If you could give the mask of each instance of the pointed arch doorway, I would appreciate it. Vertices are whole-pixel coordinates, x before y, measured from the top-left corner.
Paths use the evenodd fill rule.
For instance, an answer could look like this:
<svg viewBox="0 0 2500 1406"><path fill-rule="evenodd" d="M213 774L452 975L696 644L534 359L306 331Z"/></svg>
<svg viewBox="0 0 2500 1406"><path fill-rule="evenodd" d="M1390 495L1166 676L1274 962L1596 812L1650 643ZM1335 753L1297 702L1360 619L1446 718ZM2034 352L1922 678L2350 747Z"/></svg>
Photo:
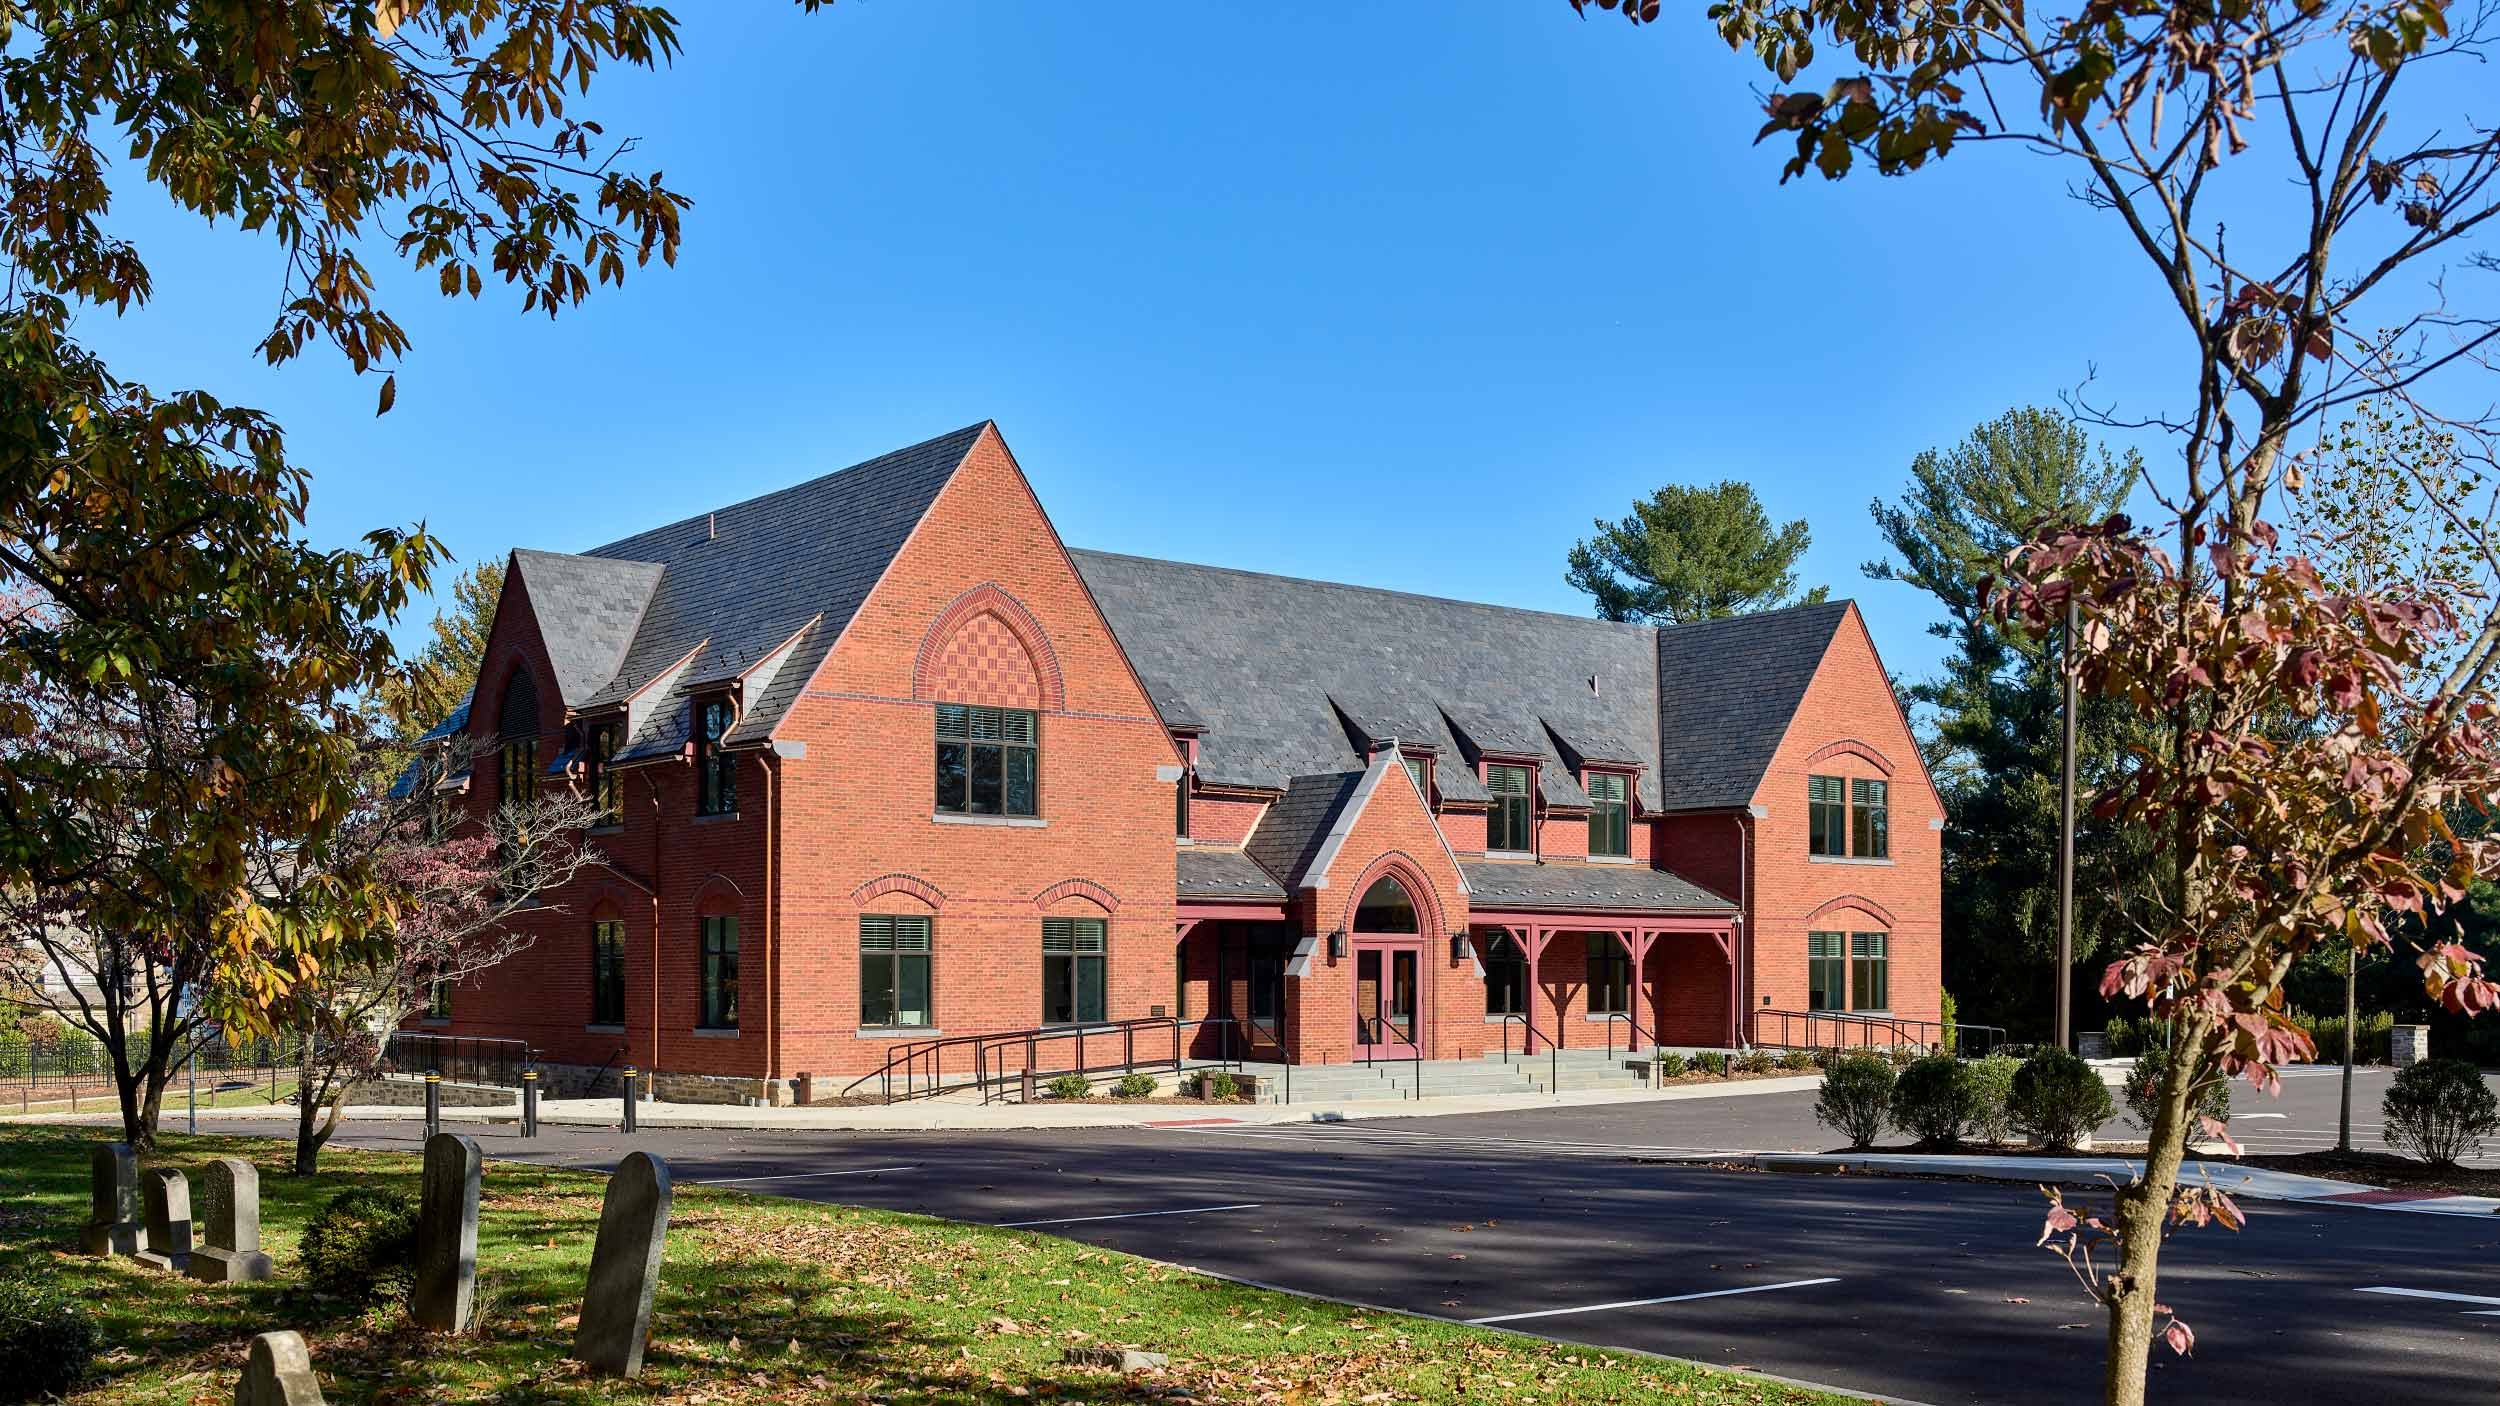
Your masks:
<svg viewBox="0 0 2500 1406"><path fill-rule="evenodd" d="M1357 906L1350 940L1354 965L1354 1058L1406 1058L1418 1053L1423 1017L1423 939L1416 906L1406 887L1395 875L1383 875L1366 890Z"/></svg>

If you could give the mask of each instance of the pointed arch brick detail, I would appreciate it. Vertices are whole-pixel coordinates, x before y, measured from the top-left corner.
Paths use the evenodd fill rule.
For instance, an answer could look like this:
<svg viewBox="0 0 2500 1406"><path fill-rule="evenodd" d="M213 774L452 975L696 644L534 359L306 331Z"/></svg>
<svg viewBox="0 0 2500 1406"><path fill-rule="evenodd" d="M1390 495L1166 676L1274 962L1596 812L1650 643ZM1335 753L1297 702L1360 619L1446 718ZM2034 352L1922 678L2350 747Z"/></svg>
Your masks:
<svg viewBox="0 0 2500 1406"><path fill-rule="evenodd" d="M1033 902L1037 909L1046 910L1067 898L1078 897L1089 900L1107 912L1116 912L1121 904L1120 898L1106 887L1090 880L1079 878L1070 878L1055 884L1034 895Z"/></svg>
<svg viewBox="0 0 2500 1406"><path fill-rule="evenodd" d="M1898 920L1892 911L1882 905L1860 895L1846 894L1831 899L1818 906L1805 916L1804 921L1809 925L1826 914L1845 909L1856 909L1878 919L1889 929L1898 925Z"/></svg>
<svg viewBox="0 0 2500 1406"><path fill-rule="evenodd" d="M944 905L946 895L934 885L914 875L896 872L878 876L854 889L851 896L854 904L864 904L884 895L900 892L917 899L936 911Z"/></svg>
<svg viewBox="0 0 2500 1406"><path fill-rule="evenodd" d="M942 691L963 691L964 679L949 677L960 672L977 678L980 666L998 653L1001 636L1020 648L1032 674L1033 705L1044 711L1062 711L1065 706L1064 684L1056 655L1039 621L1024 604L992 581L969 589L942 610L924 635L913 669L913 697L924 702L937 699ZM999 660L1004 671L1015 672L1013 660Z"/></svg>
<svg viewBox="0 0 2500 1406"><path fill-rule="evenodd" d="M1845 738L1828 743L1811 754L1807 760L1811 764L1842 755L1854 756L1869 763L1888 777L1894 773L1896 767L1883 753L1870 744L1855 738Z"/></svg>
<svg viewBox="0 0 2500 1406"><path fill-rule="evenodd" d="M1417 907L1418 931L1427 940L1447 932L1445 921L1446 905L1423 865L1404 850L1393 849L1384 852L1367 864L1357 881L1348 887L1336 926L1349 932L1353 931L1356 910L1363 896L1382 876L1397 877Z"/></svg>

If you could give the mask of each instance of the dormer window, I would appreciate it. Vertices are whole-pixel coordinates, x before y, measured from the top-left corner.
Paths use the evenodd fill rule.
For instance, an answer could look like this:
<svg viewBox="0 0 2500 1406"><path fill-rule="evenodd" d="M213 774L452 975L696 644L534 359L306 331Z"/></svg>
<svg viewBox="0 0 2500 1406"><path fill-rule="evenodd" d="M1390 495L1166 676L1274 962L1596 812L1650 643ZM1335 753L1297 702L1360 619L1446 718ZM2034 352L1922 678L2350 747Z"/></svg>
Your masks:
<svg viewBox="0 0 2500 1406"><path fill-rule="evenodd" d="M737 809L735 756L724 749L723 740L735 721L735 709L727 695L717 695L697 701L694 735L694 757L698 786L698 815L732 815Z"/></svg>
<svg viewBox="0 0 2500 1406"><path fill-rule="evenodd" d="M1526 766L1495 763L1487 765L1485 780L1492 799L1488 816L1487 848L1488 852L1526 852L1532 848L1531 813L1532 770Z"/></svg>
<svg viewBox="0 0 2500 1406"><path fill-rule="evenodd" d="M1629 857L1629 806L1626 779L1621 773L1596 772L1588 774L1586 789L1591 801L1588 847L1589 855L1605 857Z"/></svg>
<svg viewBox="0 0 2500 1406"><path fill-rule="evenodd" d="M595 809L594 825L598 827L614 827L622 824L621 782L612 764L620 743L622 724L615 721L592 723L587 730L585 753L585 777Z"/></svg>

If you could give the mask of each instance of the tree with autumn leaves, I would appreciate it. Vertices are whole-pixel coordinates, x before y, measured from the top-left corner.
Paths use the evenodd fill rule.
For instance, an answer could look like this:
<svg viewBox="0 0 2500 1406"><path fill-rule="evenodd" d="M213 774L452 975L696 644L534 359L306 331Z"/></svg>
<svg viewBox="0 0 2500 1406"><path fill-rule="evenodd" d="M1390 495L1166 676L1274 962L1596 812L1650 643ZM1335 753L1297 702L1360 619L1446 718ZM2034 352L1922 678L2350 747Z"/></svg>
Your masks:
<svg viewBox="0 0 2500 1406"><path fill-rule="evenodd" d="M2500 132L2458 105L2484 67L2500 11L2446 0L2081 0L2062 14L2000 0L1941 7L1876 0L1716 0L1706 12L1717 37L1774 77L1757 138L1784 152L1779 177L1911 174L1948 155L1991 149L2064 167L2086 216L2142 274L2178 335L2170 403L2123 413L2077 389L2068 406L2083 422L2169 440L2138 487L2166 521L2044 524L2010 559L1994 608L2034 633L2078 627L2070 664L2091 696L2120 703L2155 737L2096 799L2096 809L2158 835L2170 863L2129 897L2138 939L2103 978L2174 1025L2144 1171L2102 1216L2054 1204L2045 1238L2076 1262L2109 1318L2106 1400L2139 1403L2157 1331L2184 1352L2194 1337L2159 1294L2159 1250L2176 1228L2238 1217L2226 1197L2179 1181L2199 1090L2215 1077L2268 1083L2311 1042L2283 1013L2282 980L2299 956L2327 944L2382 948L2394 918L2454 904L2500 862L2476 824L2500 798L2492 735L2500 618L2487 598L2465 617L2425 581L2344 590L2279 541L2268 516L2329 444L2335 418L2359 401L2454 440L2469 463L2493 464L2500 317L2489 309L2497 258L2476 245L2500 224ZM2417 956L2425 991L2454 1011L2487 1011L2496 993L2473 952L2436 941ZM2483 570L2500 563L2490 523L2450 509ZM1656 0L1570 0L1648 25L1662 15Z"/></svg>

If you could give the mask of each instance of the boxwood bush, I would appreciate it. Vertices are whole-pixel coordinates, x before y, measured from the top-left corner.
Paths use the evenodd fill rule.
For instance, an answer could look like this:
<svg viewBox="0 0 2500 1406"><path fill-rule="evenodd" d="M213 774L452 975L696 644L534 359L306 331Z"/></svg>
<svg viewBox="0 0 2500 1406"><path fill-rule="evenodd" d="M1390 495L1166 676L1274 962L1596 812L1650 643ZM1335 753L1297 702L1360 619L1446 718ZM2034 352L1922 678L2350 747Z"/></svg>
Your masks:
<svg viewBox="0 0 2500 1406"><path fill-rule="evenodd" d="M1693 1057L1693 1067L1700 1072L1713 1076L1724 1076L1730 1071L1730 1057L1723 1051L1703 1051Z"/></svg>
<svg viewBox="0 0 2500 1406"><path fill-rule="evenodd" d="M1141 1073L1131 1073L1121 1078L1115 1085L1113 1091L1116 1097L1124 1099L1135 1099L1149 1097L1156 1091L1157 1081L1154 1077Z"/></svg>
<svg viewBox="0 0 2500 1406"><path fill-rule="evenodd" d="M2077 1055L2051 1046L2034 1052L2014 1074L2009 1090L2008 1107L2012 1127L2047 1149L2072 1150L2115 1114L2115 1105L2099 1073Z"/></svg>
<svg viewBox="0 0 2500 1406"><path fill-rule="evenodd" d="M2440 1167L2453 1167L2465 1158L2479 1153L2485 1139L2500 1130L2500 1102L2475 1065L2463 1059L2441 1058L2409 1066L2397 1073L2382 1101L2383 1138L2390 1145Z"/></svg>
<svg viewBox="0 0 2500 1406"><path fill-rule="evenodd" d="M1048 1081L1046 1088L1050 1097L1065 1100L1083 1099L1092 1093L1091 1081L1085 1075L1066 1073L1055 1077Z"/></svg>
<svg viewBox="0 0 2500 1406"><path fill-rule="evenodd" d="M1657 1056L1657 1073L1661 1080L1678 1078L1688 1071L1688 1061L1682 1053L1671 1051L1662 1051Z"/></svg>
<svg viewBox="0 0 2500 1406"><path fill-rule="evenodd" d="M2157 1045L2138 1055L2130 1070L2123 1092L2130 1118L2149 1134L2157 1108L2160 1076L2167 1056L2165 1049ZM2231 1093L2228 1080L2216 1075L2208 1075L2210 1080L2191 1109L2191 1114L2201 1114L2226 1123L2230 1115ZM2190 1127L2191 1140L2198 1135L2198 1127Z"/></svg>
<svg viewBox="0 0 2500 1406"><path fill-rule="evenodd" d="M1884 1127L1896 1078L1891 1062L1878 1054L1858 1053L1836 1057L1827 1067L1815 1110L1817 1120L1847 1138L1852 1148L1872 1146Z"/></svg>
<svg viewBox="0 0 2500 1406"><path fill-rule="evenodd" d="M1203 1073L1198 1078L1198 1096L1209 1101L1233 1101L1240 1097L1240 1085L1235 1075L1228 1071L1216 1070Z"/></svg>
<svg viewBox="0 0 2500 1406"><path fill-rule="evenodd" d="M100 1333L85 1307L68 1291L46 1279L22 1270L0 1274L0 1400L37 1400L65 1396L89 1379L100 1344Z"/></svg>
<svg viewBox="0 0 2500 1406"><path fill-rule="evenodd" d="M377 1188L360 1187L341 1192L322 1207L307 1224L300 1247L307 1282L317 1291L357 1300L389 1297L404 1298L412 1285L418 1207L405 1195Z"/></svg>
<svg viewBox="0 0 2500 1406"><path fill-rule="evenodd" d="M1928 1148L1948 1148L1958 1145L1973 1119L1972 1087L1963 1064L1951 1055L1939 1054L1918 1059L1900 1070L1889 1096L1889 1114L1894 1127Z"/></svg>
<svg viewBox="0 0 2500 1406"><path fill-rule="evenodd" d="M2022 1063L2010 1055L1992 1054L1968 1064L1965 1069L1972 1101L1969 1137L1988 1143L2001 1143L2009 1140L2012 1130L2008 1105L2014 1076Z"/></svg>

